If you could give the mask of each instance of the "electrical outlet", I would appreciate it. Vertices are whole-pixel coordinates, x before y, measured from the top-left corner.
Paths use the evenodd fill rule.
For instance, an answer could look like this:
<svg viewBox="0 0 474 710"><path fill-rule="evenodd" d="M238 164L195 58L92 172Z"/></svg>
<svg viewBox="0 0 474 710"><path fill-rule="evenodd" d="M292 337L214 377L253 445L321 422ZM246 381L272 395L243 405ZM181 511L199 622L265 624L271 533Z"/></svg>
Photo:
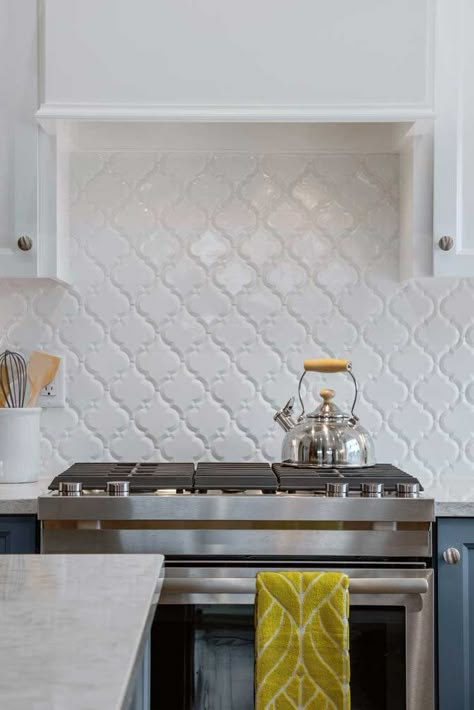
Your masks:
<svg viewBox="0 0 474 710"><path fill-rule="evenodd" d="M52 382L41 390L38 399L38 406L45 408L54 408L65 407L65 384L66 380L65 375L65 356L57 354L61 357L61 361L55 377Z"/></svg>

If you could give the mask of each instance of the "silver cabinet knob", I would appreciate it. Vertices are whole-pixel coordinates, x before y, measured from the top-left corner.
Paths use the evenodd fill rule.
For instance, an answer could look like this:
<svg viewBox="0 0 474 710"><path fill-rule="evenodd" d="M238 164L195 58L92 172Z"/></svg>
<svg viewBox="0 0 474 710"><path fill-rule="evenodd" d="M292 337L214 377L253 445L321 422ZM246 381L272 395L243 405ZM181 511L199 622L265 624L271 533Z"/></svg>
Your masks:
<svg viewBox="0 0 474 710"><path fill-rule="evenodd" d="M450 236L442 236L439 240L438 244L439 248L443 251L448 251L452 249L454 245L454 239Z"/></svg>
<svg viewBox="0 0 474 710"><path fill-rule="evenodd" d="M443 558L446 563L451 565L459 563L460 559L461 559L461 555L458 549L453 547L448 547L443 553Z"/></svg>
<svg viewBox="0 0 474 710"><path fill-rule="evenodd" d="M21 251L27 251L31 250L33 243L31 237L24 235L19 238L17 242L17 245Z"/></svg>

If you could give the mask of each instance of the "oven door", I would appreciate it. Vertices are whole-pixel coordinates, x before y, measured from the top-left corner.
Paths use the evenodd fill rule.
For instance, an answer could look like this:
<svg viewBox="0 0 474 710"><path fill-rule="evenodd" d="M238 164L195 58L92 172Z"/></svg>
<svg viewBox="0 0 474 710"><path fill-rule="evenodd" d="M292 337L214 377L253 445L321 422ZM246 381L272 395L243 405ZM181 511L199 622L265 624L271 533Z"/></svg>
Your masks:
<svg viewBox="0 0 474 710"><path fill-rule="evenodd" d="M336 568L350 576L350 641L352 710L434 710L433 610L433 571L427 569L368 566L361 567L290 561L286 564L250 563L244 567L241 562L167 562L164 585L152 633L152 707L169 707L170 697L176 710L253 710L254 644L254 602L255 576L260 571L297 569L316 570Z"/></svg>

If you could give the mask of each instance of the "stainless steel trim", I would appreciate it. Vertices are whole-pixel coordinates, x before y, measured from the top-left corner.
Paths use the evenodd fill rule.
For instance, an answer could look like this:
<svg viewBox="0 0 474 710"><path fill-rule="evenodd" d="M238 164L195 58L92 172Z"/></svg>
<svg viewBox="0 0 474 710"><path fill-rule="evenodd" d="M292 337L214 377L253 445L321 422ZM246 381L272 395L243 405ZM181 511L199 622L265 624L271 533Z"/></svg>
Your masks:
<svg viewBox="0 0 474 710"><path fill-rule="evenodd" d="M394 497L374 498L361 498L355 495L344 498L328 498L315 495L281 494L271 495L255 494L215 495L184 494L176 495L167 494L158 495L132 495L121 498L112 498L105 495L85 495L80 499L66 498L56 495L39 496L38 501L38 516L40 520L122 520L127 519L140 520L216 520L273 521L277 520L296 521L434 521L434 500L421 497L404 499Z"/></svg>
<svg viewBox="0 0 474 710"><path fill-rule="evenodd" d="M311 530L287 529L283 530L221 529L58 529L42 528L42 552L47 553L153 553L158 551L167 556L181 555L186 556L228 556L235 553L241 556L253 556L294 557L296 550L299 557L345 557L369 557L426 558L432 556L430 530L337 530L336 522L333 529Z"/></svg>
<svg viewBox="0 0 474 710"><path fill-rule="evenodd" d="M176 578L172 576L165 578L162 590L164 594L182 593L211 594L255 594L255 579L251 578L240 579L233 577L224 578L220 577L196 578ZM349 590L351 594L426 594L429 589L428 581L424 579L372 578L351 578L349 584Z"/></svg>

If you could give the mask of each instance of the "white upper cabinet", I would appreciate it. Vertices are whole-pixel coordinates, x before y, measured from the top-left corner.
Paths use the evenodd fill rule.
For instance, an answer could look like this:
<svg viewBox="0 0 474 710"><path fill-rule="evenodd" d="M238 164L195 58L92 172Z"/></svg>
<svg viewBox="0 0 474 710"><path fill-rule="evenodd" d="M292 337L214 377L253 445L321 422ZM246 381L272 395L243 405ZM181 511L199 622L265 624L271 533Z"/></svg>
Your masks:
<svg viewBox="0 0 474 710"><path fill-rule="evenodd" d="M434 147L434 275L461 276L474 276L474 41L474 0L438 0L436 39L436 111Z"/></svg>
<svg viewBox="0 0 474 710"><path fill-rule="evenodd" d="M58 240L58 223L67 223L65 218L58 219L57 200L65 184L59 178L62 173L67 177L67 171L57 165L57 146L61 141L52 138L39 128L35 115L38 108L38 13L37 0L0 0L0 278L18 278L45 277L63 280L67 278L67 229Z"/></svg>
<svg viewBox="0 0 474 710"><path fill-rule="evenodd" d="M38 249L37 236L37 126L34 116L37 105L37 84L36 61L37 53L36 30L36 0L0 0L0 276L35 276L37 272ZM22 251L18 245L31 248Z"/></svg>
<svg viewBox="0 0 474 710"><path fill-rule="evenodd" d="M434 0L247 0L79 0L43 0L44 93L39 114L40 118L195 120L392 121L411 120L432 115Z"/></svg>

